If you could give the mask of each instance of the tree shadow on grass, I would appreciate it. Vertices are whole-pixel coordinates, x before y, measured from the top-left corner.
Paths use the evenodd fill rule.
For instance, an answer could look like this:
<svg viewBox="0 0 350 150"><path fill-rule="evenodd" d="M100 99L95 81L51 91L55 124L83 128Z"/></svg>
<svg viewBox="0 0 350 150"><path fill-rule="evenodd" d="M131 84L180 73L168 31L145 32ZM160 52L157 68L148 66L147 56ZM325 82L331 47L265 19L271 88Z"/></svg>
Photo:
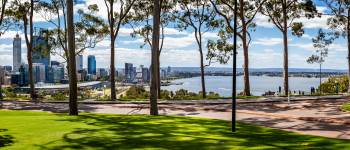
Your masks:
<svg viewBox="0 0 350 150"><path fill-rule="evenodd" d="M180 117L156 116L158 117L137 115L130 116L122 115L99 115L85 114L78 117L74 117L60 120L74 123L78 122L87 124L89 127L76 129L72 132L64 134L62 143L49 142L38 146L43 149L59 150L62 149L100 149L104 150L117 149L182 149L198 149L205 150L218 149L222 150L229 149L245 149L249 148L274 149L344 149L350 147L349 141L343 140L339 140L301 135L289 132L282 131L245 124L239 123L236 134L230 132L230 125L227 121Z"/></svg>
<svg viewBox="0 0 350 150"><path fill-rule="evenodd" d="M5 129L0 129L0 143L0 148L3 147L9 146L13 144L14 143L13 136L5 134L2 134L1 132L5 132L9 130Z"/></svg>

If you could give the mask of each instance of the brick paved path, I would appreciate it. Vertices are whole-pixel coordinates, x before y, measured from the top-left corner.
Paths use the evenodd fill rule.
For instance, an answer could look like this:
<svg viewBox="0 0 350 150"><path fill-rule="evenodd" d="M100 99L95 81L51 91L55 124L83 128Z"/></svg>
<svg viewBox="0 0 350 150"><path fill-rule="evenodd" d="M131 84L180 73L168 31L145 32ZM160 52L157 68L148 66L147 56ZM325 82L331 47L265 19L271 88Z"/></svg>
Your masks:
<svg viewBox="0 0 350 150"><path fill-rule="evenodd" d="M350 102L348 99L323 99L321 100L311 100L297 101L289 103L285 102L257 103L244 103L238 105L237 116L239 121L253 124L266 126L274 128L306 134L330 137L335 138L350 139L350 113L341 112L339 108L343 103ZM185 104L178 103L174 104L159 104L160 115L170 115L191 116L209 118L214 119L231 120L231 115L230 104L205 104L201 103ZM79 110L87 112L117 114L149 114L149 106L146 104L79 104ZM29 102L2 102L0 109L25 110L45 111L58 112L67 112L68 108L68 104L64 103L37 103L37 104Z"/></svg>

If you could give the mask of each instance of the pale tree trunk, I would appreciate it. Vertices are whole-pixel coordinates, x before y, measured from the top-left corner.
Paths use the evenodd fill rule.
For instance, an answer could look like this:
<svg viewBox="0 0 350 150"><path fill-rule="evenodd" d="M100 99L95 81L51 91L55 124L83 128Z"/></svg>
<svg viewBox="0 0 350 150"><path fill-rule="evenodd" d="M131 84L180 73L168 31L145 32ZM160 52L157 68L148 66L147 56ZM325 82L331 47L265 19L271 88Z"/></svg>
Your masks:
<svg viewBox="0 0 350 150"><path fill-rule="evenodd" d="M205 69L203 56L202 41L201 28L200 26L198 31L196 28L195 31L195 37L198 45L200 56L200 66L201 78L202 94L202 98L206 98L206 94L205 77L205 72L204 68Z"/></svg>
<svg viewBox="0 0 350 150"><path fill-rule="evenodd" d="M31 1L31 5L29 17L29 39L28 36L28 28L27 30L28 21L27 16L25 16L23 17L24 27L24 31L27 48L27 59L28 63L29 79L30 91L31 100L37 102L37 98L35 90L33 74L32 58L33 44L32 46L33 40L33 14L34 8L33 10L34 5L34 1L32 0Z"/></svg>
<svg viewBox="0 0 350 150"><path fill-rule="evenodd" d="M114 15L114 1L109 1L110 6L109 15L108 13L109 21L110 32L111 44L111 52L110 67L111 75L110 75L111 93L111 100L116 100L116 93L115 76L115 40L116 36L114 32L114 28L115 24L114 25L115 20Z"/></svg>
<svg viewBox="0 0 350 150"><path fill-rule="evenodd" d="M152 71L151 76L150 95L150 114L153 115L158 115L157 96L158 91L157 90L157 82L159 77L158 74L159 73L158 68L159 41L160 35L160 0L154 0L153 16L153 25L152 44L152 58L151 63L152 61L152 68L151 66Z"/></svg>
<svg viewBox="0 0 350 150"><path fill-rule="evenodd" d="M2 80L2 75L0 75L0 100L4 99L3 98L2 89L2 85L3 83L2 82L3 78ZM1 73L1 72L0 71L0 73Z"/></svg>
<svg viewBox="0 0 350 150"><path fill-rule="evenodd" d="M111 60L110 67L111 73L110 78L111 82L110 80L111 84L111 98L112 102L114 100L116 100L116 92L115 77L115 64L114 66L115 62L115 45L114 38L112 35L111 38L113 37L113 40L111 40Z"/></svg>
<svg viewBox="0 0 350 150"><path fill-rule="evenodd" d="M286 4L285 0L283 0L283 5L282 3L283 10L282 15L283 13L283 35L284 53L284 69L283 73L284 81L284 91L285 95L288 95L289 93L289 82L288 77L289 79L288 64L288 33L287 16Z"/></svg>
<svg viewBox="0 0 350 150"><path fill-rule="evenodd" d="M78 115L77 96L77 82L76 71L75 52L75 42L74 23L73 0L68 0L66 1L67 7L67 24L68 28L67 35L68 44L69 68L69 115Z"/></svg>
<svg viewBox="0 0 350 150"><path fill-rule="evenodd" d="M201 49L200 52L200 61L201 77L202 93L202 97L205 98L206 98L206 94L205 79L205 75L204 64L203 55L202 48L199 49Z"/></svg>
<svg viewBox="0 0 350 150"><path fill-rule="evenodd" d="M347 36L348 52L347 60L348 68L348 80L349 78L348 82L349 86L348 84L348 93L350 93L350 15L349 17L350 13L350 7L348 10L347 26Z"/></svg>
<svg viewBox="0 0 350 150"><path fill-rule="evenodd" d="M319 72L320 76L319 81L319 85L320 89L319 87L320 92L319 92L321 96L322 92L322 86L321 88L322 80L322 63L320 63L319 66Z"/></svg>
<svg viewBox="0 0 350 150"><path fill-rule="evenodd" d="M157 85L158 99L161 99L161 83L160 70L161 72L160 67L160 53L158 53L158 59L157 64L158 62L157 70L158 76Z"/></svg>
<svg viewBox="0 0 350 150"><path fill-rule="evenodd" d="M244 11L244 4L243 0L240 0L240 15L242 26L242 40L243 46L244 64L244 86L243 95L246 96L250 96L250 89L249 72L249 55L248 51L247 34L247 25L245 20Z"/></svg>

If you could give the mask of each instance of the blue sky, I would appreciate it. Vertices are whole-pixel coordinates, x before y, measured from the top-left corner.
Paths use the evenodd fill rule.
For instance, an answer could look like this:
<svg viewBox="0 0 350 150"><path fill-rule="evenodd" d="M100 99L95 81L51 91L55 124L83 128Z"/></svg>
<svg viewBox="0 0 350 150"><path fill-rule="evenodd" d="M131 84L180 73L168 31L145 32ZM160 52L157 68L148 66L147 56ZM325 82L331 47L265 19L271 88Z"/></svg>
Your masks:
<svg viewBox="0 0 350 150"><path fill-rule="evenodd" d="M249 53L251 68L281 68L283 64L283 54L282 35L272 24L268 22L267 17L258 14L255 20L258 26L255 32L251 32L252 38L252 42ZM161 66L194 67L199 66L199 54L193 32L190 30L180 32L170 26L166 30L166 35L164 49L161 55ZM311 38L315 36L319 28L327 29L326 23L327 19L324 15L323 17L309 20L304 18L299 19L305 24L305 33L303 37L295 37L289 34L289 64L291 68L317 68L318 64L308 64L306 61L307 57L313 54L315 50L312 45ZM142 43L142 39L138 38L135 39L130 37L131 29L127 26L123 26L121 30L120 35L117 40L116 63L116 67L123 67L125 62L130 62L136 65L150 65L150 51L149 47L140 48L140 44ZM347 49L346 41L343 39L338 39L334 44L330 46L329 55L324 64L325 68L334 69L347 69L346 63ZM96 48L84 51L84 66L86 67L88 55L96 55L97 67L106 69L109 65L110 50L108 37L98 44ZM12 41L17 31L9 31L0 38L0 65L12 65ZM82 4L76 5L76 9L81 8L85 8L87 5L97 3L100 9L98 15L105 18L107 13L104 4L99 0L86 0L86 4ZM50 28L50 25L44 22L40 14L36 14L35 21L35 27ZM18 31L22 38L22 49L23 55L22 60L26 63L26 47L24 42L24 38L21 31ZM205 39L216 38L216 32L209 32L204 35ZM238 67L242 67L242 50L238 51ZM231 67L232 63L225 65L213 64L212 67ZM326 11L319 2L318 7L320 11ZM52 56L52 60L62 60L59 56Z"/></svg>

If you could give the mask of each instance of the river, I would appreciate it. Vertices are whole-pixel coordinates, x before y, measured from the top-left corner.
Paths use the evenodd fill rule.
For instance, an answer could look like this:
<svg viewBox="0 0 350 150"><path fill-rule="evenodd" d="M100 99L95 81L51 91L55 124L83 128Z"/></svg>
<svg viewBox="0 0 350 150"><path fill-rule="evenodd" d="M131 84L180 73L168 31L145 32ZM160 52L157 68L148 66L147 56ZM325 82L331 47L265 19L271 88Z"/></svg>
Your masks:
<svg viewBox="0 0 350 150"><path fill-rule="evenodd" d="M283 77L254 76L250 76L250 81L251 93L254 95L259 96L268 91L273 91L277 92L280 85L283 89ZM228 76L206 76L206 88L207 92L211 92L210 91L218 93L222 96L231 96L232 90L231 92L232 86L232 77ZM289 78L290 90L293 91L301 91L310 92L310 88L313 87L317 88L319 84L319 78L292 77ZM187 78L175 80L171 81L177 83L184 83L181 85L177 85L163 86L162 89L170 90L171 91L175 91L179 89L185 89L192 92L197 92L201 91L201 83L200 77L195 77L191 78ZM241 92L243 89L243 76L237 76L237 93ZM327 79L323 79L324 82Z"/></svg>

